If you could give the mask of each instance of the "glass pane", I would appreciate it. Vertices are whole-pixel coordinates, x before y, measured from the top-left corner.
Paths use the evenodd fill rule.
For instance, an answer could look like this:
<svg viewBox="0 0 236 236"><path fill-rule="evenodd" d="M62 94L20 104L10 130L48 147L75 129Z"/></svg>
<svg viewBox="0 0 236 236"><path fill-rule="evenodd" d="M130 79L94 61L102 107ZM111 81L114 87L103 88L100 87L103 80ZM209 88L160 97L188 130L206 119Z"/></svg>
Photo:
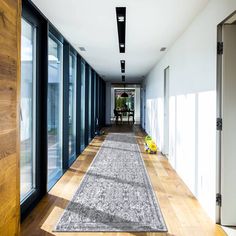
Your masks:
<svg viewBox="0 0 236 236"><path fill-rule="evenodd" d="M82 60L81 65L81 135L80 133L81 137L80 139L81 145L81 152L85 147L85 64Z"/></svg>
<svg viewBox="0 0 236 236"><path fill-rule="evenodd" d="M76 155L76 143L75 145L76 139L76 56L72 54L70 54L70 58L69 75L69 154L70 160L74 159Z"/></svg>
<svg viewBox="0 0 236 236"><path fill-rule="evenodd" d="M20 184L20 195L21 201L25 199L32 191L35 187L35 150L34 143L35 131L34 127L35 123L35 69L34 64L35 66L35 45L35 29L32 25L28 23L23 19L22 20L21 50L21 97L20 120Z"/></svg>
<svg viewBox="0 0 236 236"><path fill-rule="evenodd" d="M92 72L90 68L89 70L89 87L88 85L89 89L89 93L88 100L89 98L88 105L88 132L89 142L91 139L91 98L92 100L91 95L91 88L92 76Z"/></svg>
<svg viewBox="0 0 236 236"><path fill-rule="evenodd" d="M63 85L62 75L63 65L62 61L63 51L63 47L61 43L50 35L48 45L48 91L47 114L48 136L48 190L52 187L61 175L62 173L62 103L63 91L62 93Z"/></svg>
<svg viewBox="0 0 236 236"><path fill-rule="evenodd" d="M94 95L93 99L94 97L93 101L94 103L93 107L94 105L94 130L96 133L97 129L96 123L97 113L96 115L97 109L97 95L96 90L97 92L97 88L96 85L97 87L97 82L96 77L97 77L95 73L94 76L93 80L94 86L94 88L93 93L94 91L93 97Z"/></svg>

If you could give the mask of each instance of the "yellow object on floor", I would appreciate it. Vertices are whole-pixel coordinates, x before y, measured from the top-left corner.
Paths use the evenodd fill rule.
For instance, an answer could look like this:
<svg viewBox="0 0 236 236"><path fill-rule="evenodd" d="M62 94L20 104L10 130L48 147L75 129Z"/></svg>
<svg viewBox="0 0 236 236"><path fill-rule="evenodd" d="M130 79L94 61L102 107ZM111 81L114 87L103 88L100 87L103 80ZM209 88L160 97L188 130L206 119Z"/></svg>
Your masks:
<svg viewBox="0 0 236 236"><path fill-rule="evenodd" d="M152 153L157 153L157 149L158 150L156 145L154 141L152 140L151 135L150 137L149 135L145 137L145 150L146 152L151 154Z"/></svg>

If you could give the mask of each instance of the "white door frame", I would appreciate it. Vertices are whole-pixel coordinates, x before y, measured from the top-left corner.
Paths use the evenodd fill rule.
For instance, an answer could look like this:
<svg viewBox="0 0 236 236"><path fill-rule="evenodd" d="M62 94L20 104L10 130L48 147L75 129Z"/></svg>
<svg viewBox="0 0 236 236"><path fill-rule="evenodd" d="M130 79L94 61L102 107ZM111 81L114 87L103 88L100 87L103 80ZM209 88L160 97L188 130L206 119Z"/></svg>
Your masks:
<svg viewBox="0 0 236 236"><path fill-rule="evenodd" d="M162 152L163 154L168 156L169 152L169 72L170 74L169 69L170 68L169 66L164 69L164 133L163 131L164 136L163 141L164 139L164 147Z"/></svg>
<svg viewBox="0 0 236 236"><path fill-rule="evenodd" d="M146 85L144 85L143 88L143 128L146 132Z"/></svg>
<svg viewBox="0 0 236 236"><path fill-rule="evenodd" d="M227 20L231 18L234 14L235 15L236 11L231 14L217 26L217 67L216 88L217 98L216 111L216 201L218 196L222 197L221 196L221 184L222 186L221 179L222 175L221 171L222 165L222 157L221 153L222 149L221 145L222 141L222 131L218 126L220 121L221 123L222 121L223 114L222 109L222 95L223 73L223 54L222 54L218 52L218 47L221 45L218 43L222 43L223 39L223 26ZM221 208L220 204L216 203L216 223L221 224Z"/></svg>
<svg viewBox="0 0 236 236"><path fill-rule="evenodd" d="M218 54L218 51L217 54L217 79L216 87L217 99L216 118L217 118L216 123L217 126L217 120L222 119L222 69L222 55ZM216 130L216 157L216 195L219 194L221 195L221 130ZM217 42L222 42L222 33L223 35L222 29L223 23L217 26ZM221 210L220 205L216 205L216 223L220 224L221 216Z"/></svg>

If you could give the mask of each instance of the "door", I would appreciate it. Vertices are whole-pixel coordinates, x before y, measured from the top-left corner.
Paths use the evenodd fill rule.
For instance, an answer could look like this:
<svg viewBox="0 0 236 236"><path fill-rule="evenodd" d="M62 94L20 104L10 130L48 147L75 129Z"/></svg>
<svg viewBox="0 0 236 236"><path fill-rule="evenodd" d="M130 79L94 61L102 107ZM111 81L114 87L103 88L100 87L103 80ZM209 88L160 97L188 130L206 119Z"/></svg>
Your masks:
<svg viewBox="0 0 236 236"><path fill-rule="evenodd" d="M221 134L221 193L222 197L221 214L221 224L231 226L236 225L236 188L235 184L236 176L236 148L235 150L236 142L236 76L236 25L223 25L223 37L224 47L223 58L222 77L222 110L223 128Z"/></svg>
<svg viewBox="0 0 236 236"><path fill-rule="evenodd" d="M146 86L144 86L143 91L143 127L145 131L146 129Z"/></svg>
<svg viewBox="0 0 236 236"><path fill-rule="evenodd" d="M81 93L81 109L80 113L81 117L81 122L80 139L80 145L81 145L80 149L81 153L84 149L85 147L85 62L83 61L81 61Z"/></svg>
<svg viewBox="0 0 236 236"><path fill-rule="evenodd" d="M164 141L163 154L168 155L169 153L169 67L167 67L164 71Z"/></svg>
<svg viewBox="0 0 236 236"><path fill-rule="evenodd" d="M69 56L69 162L70 164L75 160L76 156L76 84L77 86L76 81L77 76L76 71L77 59L75 54L71 52Z"/></svg>
<svg viewBox="0 0 236 236"><path fill-rule="evenodd" d="M55 184L62 174L62 118L63 104L62 106L63 84L63 60L62 62L63 54L63 45L54 35L50 34L48 41L48 91L47 114L47 119L48 131L47 129L48 137L48 190Z"/></svg>
<svg viewBox="0 0 236 236"><path fill-rule="evenodd" d="M35 140L36 134L36 27L23 18L22 20L21 50L21 93L20 116L20 198L22 202L31 196L35 190L36 186L36 152L35 154L36 146Z"/></svg>

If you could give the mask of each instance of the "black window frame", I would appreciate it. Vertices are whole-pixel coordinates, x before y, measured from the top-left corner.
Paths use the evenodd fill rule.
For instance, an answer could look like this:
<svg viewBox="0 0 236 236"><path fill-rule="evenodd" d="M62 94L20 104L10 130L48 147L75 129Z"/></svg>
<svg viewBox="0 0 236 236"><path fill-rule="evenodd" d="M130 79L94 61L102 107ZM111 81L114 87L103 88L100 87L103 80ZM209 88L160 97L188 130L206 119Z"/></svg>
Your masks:
<svg viewBox="0 0 236 236"><path fill-rule="evenodd" d="M42 58L47 58L48 50L48 23L28 1L22 1L22 18L29 22L35 26L37 31L36 34L36 134L35 167L36 176L35 183L35 191L27 198L21 202L21 220L23 220L27 215L46 193L47 191L47 150L47 144L46 140L47 136L47 127L46 123L47 117L47 112L44 108L47 103L47 91L48 69L48 61Z"/></svg>
<svg viewBox="0 0 236 236"><path fill-rule="evenodd" d="M55 27L50 23L48 25L48 39L50 38L49 37L53 40L57 41L61 43L63 48L62 49L63 54L62 57L62 61L63 65L62 66L63 70L62 75L62 97L63 95L62 104L62 131L62 151L61 149L62 155L62 168L60 172L49 182L48 181L48 167L47 170L47 192L49 192L52 187L56 184L63 175L68 168L68 158L67 149L65 141L66 141L66 136L68 136L64 133L66 130L66 121L65 119L66 117L64 113L65 112L65 108L64 99L66 100L66 94L65 88L67 85L67 80L66 76L65 78L63 77L67 75L65 74L64 73L64 69L67 70L66 67L69 63L68 61L64 61L64 46L67 47L67 42ZM48 161L48 131L47 134L47 139L46 137L47 145L47 163ZM48 90L46 87L47 91L47 98L48 96ZM48 52L47 54L47 62L48 60ZM47 109L48 103L46 107L45 109ZM48 125L47 121L46 124ZM48 83L47 85L48 88ZM47 81L48 82L48 78Z"/></svg>
<svg viewBox="0 0 236 236"><path fill-rule="evenodd" d="M76 51L70 44L69 47L69 58L71 54L73 56L76 58L76 72L75 89L76 95L75 103L76 125L75 129L76 133L76 135L77 137L77 125L78 127L77 118L77 114L78 108L77 106L78 104L77 89L79 89L78 82L78 75L77 60L78 60ZM75 154L71 156L69 154L69 149L68 152L68 158L67 162L68 164L67 169L73 164L76 159L77 155L77 149L78 149L76 137L75 137ZM68 101L68 118L69 120L69 66L68 69L68 94L65 94L66 97L67 95ZM68 140L68 148L69 146L69 122L68 120L67 127L67 131L68 135L67 134ZM68 60L69 62L69 59ZM70 64L69 65L70 67Z"/></svg>
<svg viewBox="0 0 236 236"><path fill-rule="evenodd" d="M91 84L91 109L88 109L88 99L85 99L85 128L88 127L88 122L89 112L91 112L91 134L85 131L84 136L85 144L83 150L88 144L90 134L92 139L95 135L97 117L99 122L99 126L101 126L100 116L103 114L102 101L100 95L104 98L103 91L100 89L102 80L96 72L81 56L78 52L64 37L32 2L31 0L24 0L22 3L22 18L34 25L37 29L36 40L36 149L35 153L36 163L36 174L35 191L26 199L21 204L21 222L46 194L49 190L47 181L48 171L48 143L47 110L48 88L48 40L50 35L51 35L63 44L63 85L63 99L62 103L63 109L62 119L63 123L62 132L62 174L53 185L59 180L64 173L73 163L82 152L81 145L81 92L81 62L85 62L85 97L89 97L89 81ZM69 100L68 96L69 92L69 56L71 52L77 57L76 80L76 155L73 161L69 160L69 121ZM89 73L91 73L91 78L88 80Z"/></svg>

